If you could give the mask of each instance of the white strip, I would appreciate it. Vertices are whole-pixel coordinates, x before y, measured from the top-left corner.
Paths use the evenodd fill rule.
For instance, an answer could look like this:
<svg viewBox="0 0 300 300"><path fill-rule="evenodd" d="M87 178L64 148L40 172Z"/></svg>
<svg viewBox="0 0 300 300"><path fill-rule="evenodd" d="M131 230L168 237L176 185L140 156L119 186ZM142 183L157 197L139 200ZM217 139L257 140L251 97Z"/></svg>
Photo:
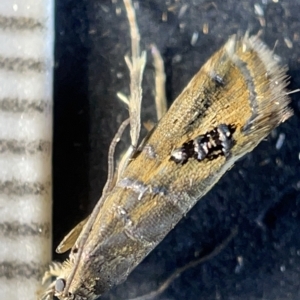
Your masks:
<svg viewBox="0 0 300 300"><path fill-rule="evenodd" d="M18 114L14 113L8 113L4 112L6 113L1 113L1 122L6 126L0 126L0 140L5 139L13 139L28 140L28 142L41 139L48 140L51 138L51 132L49 132L49 128L52 123L49 115L37 113L29 113L31 114L23 113Z"/></svg>
<svg viewBox="0 0 300 300"><path fill-rule="evenodd" d="M0 43L1 47L0 56L4 56L13 57L20 56L25 59L32 59L41 60L46 53L46 48L50 45L47 43L43 43L42 38L45 32L38 30L34 30L34 32L25 30L21 32L19 31L14 31L4 30L2 33L0 30ZM12 49L14 49L14 53L12 56Z"/></svg>
<svg viewBox="0 0 300 300"><path fill-rule="evenodd" d="M37 223L43 223L48 214L48 211L51 210L51 203L46 201L45 200L45 196L47 197L51 196L51 192L48 188L43 194L38 196L32 195L21 196L11 195L10 197L6 196L0 195L0 223L11 221L12 222L17 221L21 223L29 223L33 221ZM45 182L46 188L49 187L49 183ZM1 248L0 252L6 248L4 247L0 247ZM1 233L0 234L0 238L2 238Z"/></svg>
<svg viewBox="0 0 300 300"><path fill-rule="evenodd" d="M22 257L22 262L29 263L33 262L37 264L43 259L44 254L50 257L51 253L50 249L46 243L42 243L40 248L31 246L37 243L40 244L40 238L36 237L27 237L22 240L22 247L20 247L20 243L18 239L3 238L3 242L8 246L4 247L0 247L0 257L7 261L17 262L20 261L20 257ZM16 249L13 251L9 251L9 249ZM4 298L7 299L16 299L14 298ZM17 299L22 299L21 297ZM1 288L0 291L1 294Z"/></svg>
<svg viewBox="0 0 300 300"><path fill-rule="evenodd" d="M37 300L39 291L36 288L36 287L31 284L30 280L22 279L21 278L18 282L18 286L14 285L17 283L12 280L1 279L0 284L0 295L6 297L1 299L5 299L10 300L28 299L32 299ZM16 296L16 290L18 294L18 296Z"/></svg>
<svg viewBox="0 0 300 300"><path fill-rule="evenodd" d="M49 97L53 97L47 91L52 90L52 81L48 80L52 77L52 70L47 73L38 73L30 72L22 74L15 72L11 72L0 70L0 100L5 97L17 98L24 99L33 100L37 99L40 100L44 99L48 101L53 100ZM1 50L1 43L0 48ZM1 36L1 30L0 33Z"/></svg>
<svg viewBox="0 0 300 300"><path fill-rule="evenodd" d="M48 0L0 0L0 13L1 15L17 17L28 17L40 19L49 18L47 22L44 23L48 28L52 30L52 26L51 22L53 22L53 3ZM46 35L44 35L45 40Z"/></svg>

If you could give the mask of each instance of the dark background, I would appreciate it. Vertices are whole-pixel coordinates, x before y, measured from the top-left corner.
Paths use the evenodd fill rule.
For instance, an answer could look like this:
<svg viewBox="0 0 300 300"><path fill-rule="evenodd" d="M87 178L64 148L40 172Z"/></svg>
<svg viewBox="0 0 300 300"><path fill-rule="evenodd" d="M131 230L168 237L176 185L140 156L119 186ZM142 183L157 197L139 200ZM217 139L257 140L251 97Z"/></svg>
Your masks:
<svg viewBox="0 0 300 300"><path fill-rule="evenodd" d="M126 299L147 293L156 288L177 268L182 266L199 256L209 253L227 237L236 225L239 229L238 234L222 252L207 262L187 271L177 278L159 299L299 299L300 265L300 165L299 161L300 145L300 94L293 94L291 106L294 110L294 116L278 128L251 153L237 163L235 167L226 174L208 195L204 197L165 239L136 269L126 281L103 299ZM128 94L128 73L123 57L129 50L130 43L128 25L121 0L56 0L56 29L54 99L54 150L53 154L54 188L54 248L71 228L89 213L100 196L107 174L107 153L110 142L119 125L127 116L127 108L115 97L118 91ZM142 38L141 47L147 50L148 58L144 79L143 121L153 120L153 70L149 45L155 42L164 57L167 79L167 95L169 103L176 97L203 63L224 43L231 34L248 30L253 34L262 29L262 39L272 48L276 45L275 51L288 66L291 79L290 89L300 88L300 39L300 0L262 1L217 0L213 1L193 0L147 0L138 2L137 17ZM265 25L263 28L254 7L258 3L264 12ZM285 136L284 145L279 149L274 146L282 132ZM195 31L200 34L195 45L191 46L191 37ZM204 24L208 24L209 32L205 35L202 29ZM56 260L60 260L65 256L53 254ZM124 149L125 143L121 142L120 149ZM182 15L184 4L187 11ZM167 18L163 22L163 13Z"/></svg>

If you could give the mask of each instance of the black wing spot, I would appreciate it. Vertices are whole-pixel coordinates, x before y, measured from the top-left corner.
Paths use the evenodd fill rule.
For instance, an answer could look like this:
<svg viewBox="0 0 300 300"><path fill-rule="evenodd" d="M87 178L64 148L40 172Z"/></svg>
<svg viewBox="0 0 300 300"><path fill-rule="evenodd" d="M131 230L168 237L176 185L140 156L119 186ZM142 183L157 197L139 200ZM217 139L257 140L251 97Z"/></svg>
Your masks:
<svg viewBox="0 0 300 300"><path fill-rule="evenodd" d="M171 152L171 160L179 164L184 164L191 158L201 161L205 159L213 160L221 155L226 157L229 155L230 151L234 144L234 141L232 137L236 129L237 128L233 125L220 124L220 125L203 135L201 135L192 140L185 143L180 147L175 149Z"/></svg>

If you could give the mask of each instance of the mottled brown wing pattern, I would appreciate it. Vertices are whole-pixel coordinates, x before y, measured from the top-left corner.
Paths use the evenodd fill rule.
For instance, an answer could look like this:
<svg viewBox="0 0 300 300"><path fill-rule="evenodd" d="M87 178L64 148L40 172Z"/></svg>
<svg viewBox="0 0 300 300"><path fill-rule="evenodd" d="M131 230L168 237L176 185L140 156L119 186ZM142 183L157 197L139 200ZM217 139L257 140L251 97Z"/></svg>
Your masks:
<svg viewBox="0 0 300 300"><path fill-rule="evenodd" d="M286 82L285 68L279 67L273 58L272 53L259 38L246 36L241 38L233 36L199 71L176 100L145 142L143 147L132 159L114 188L107 196L85 243L78 267L70 285L69 294L89 297L93 299L91 295L100 295L116 284L122 282L140 261L152 250L189 210L219 179L239 158L254 148L272 129L291 116L292 112L287 106L289 101L285 88ZM221 125L235 130L228 136L228 142L232 142L226 151L222 151L217 155L199 160L191 156L183 163L172 160L172 151L203 136L211 136ZM71 261L76 259L79 237L70 255ZM207 139L210 143L219 142L222 146L222 133L218 137ZM200 146L208 146L200 142Z"/></svg>

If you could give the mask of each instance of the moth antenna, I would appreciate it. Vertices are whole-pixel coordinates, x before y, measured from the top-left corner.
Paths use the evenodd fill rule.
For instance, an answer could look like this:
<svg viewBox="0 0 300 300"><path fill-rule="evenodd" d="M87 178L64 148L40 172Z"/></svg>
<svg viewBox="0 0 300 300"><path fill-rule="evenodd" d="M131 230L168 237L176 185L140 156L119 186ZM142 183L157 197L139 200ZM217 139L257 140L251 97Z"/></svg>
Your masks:
<svg viewBox="0 0 300 300"><path fill-rule="evenodd" d="M83 252L83 247L88 237L88 235L102 206L106 197L107 193L111 190L111 185L113 181L114 171L114 154L116 146L120 139L123 133L130 121L129 118L122 122L110 145L108 155L108 177L105 185L103 189L102 195L97 203L86 224L81 233L80 245L78 245L78 250L76 259L74 265L66 283L64 294L66 295L69 289L75 274L79 265L79 262Z"/></svg>
<svg viewBox="0 0 300 300"><path fill-rule="evenodd" d="M130 133L132 146L128 148L127 152L125 155L127 158L122 165L118 174L121 174L124 169L127 165L130 158L137 147L141 125L140 117L142 96L142 78L146 60L146 53L144 50L140 55L140 37L134 9L131 0L124 0L124 4L126 10L130 28L131 42L131 60L128 56L124 57L130 72L130 97L128 98L129 102L129 116L131 117L123 122L111 144L109 149L108 178L103 190L102 195L96 205L86 225L81 234L80 245L78 245L78 251L76 260L73 268L67 281L64 293L67 293L79 265L80 258L83 252L83 247L90 231L106 197L107 193L111 188L111 184L113 180L114 169L113 156L115 146L127 125L130 121Z"/></svg>
<svg viewBox="0 0 300 300"><path fill-rule="evenodd" d="M115 149L126 128L130 122L130 121L129 117L128 119L124 120L120 126L110 145L108 155L108 174L106 183L104 187L103 192L104 195L108 193L112 188L112 184L114 175L114 157Z"/></svg>

